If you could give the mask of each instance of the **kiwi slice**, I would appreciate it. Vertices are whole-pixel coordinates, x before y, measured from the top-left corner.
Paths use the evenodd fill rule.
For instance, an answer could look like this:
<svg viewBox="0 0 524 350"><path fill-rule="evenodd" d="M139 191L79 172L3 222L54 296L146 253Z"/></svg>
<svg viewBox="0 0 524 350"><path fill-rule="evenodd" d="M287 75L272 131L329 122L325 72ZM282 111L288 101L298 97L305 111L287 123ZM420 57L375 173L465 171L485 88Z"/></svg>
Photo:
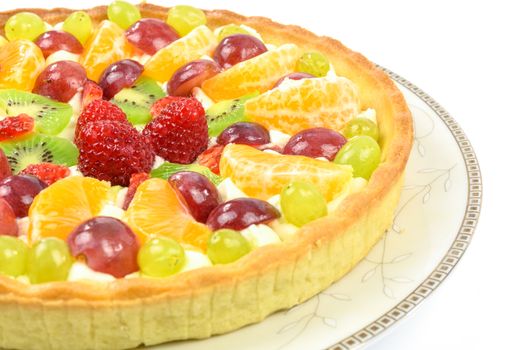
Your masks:
<svg viewBox="0 0 524 350"><path fill-rule="evenodd" d="M77 164L78 157L79 153L75 145L66 139L58 137L39 134L32 134L30 136L7 142L0 142L0 147L6 155L14 174L17 174L31 164L39 164L44 162L70 166Z"/></svg>
<svg viewBox="0 0 524 350"><path fill-rule="evenodd" d="M56 135L63 131L68 126L73 115L73 110L70 104L58 102L40 95L12 89L4 89L0 91L0 115L17 116L22 113L29 115L35 119L36 129L41 133L49 135Z"/></svg>
<svg viewBox="0 0 524 350"><path fill-rule="evenodd" d="M259 95L256 91L255 93L249 94L233 100L224 100L214 104L207 109L206 114L207 122L210 136L217 136L227 127L235 123L243 121L247 121L244 111L245 110L244 105L246 101Z"/></svg>
<svg viewBox="0 0 524 350"><path fill-rule="evenodd" d="M166 96L166 94L158 83L152 79L145 77L140 77L132 87L123 89L119 93L115 95L112 101L122 109L126 114L128 119L133 125L138 124L147 124L151 119L150 109L154 102L161 98Z"/></svg>
<svg viewBox="0 0 524 350"><path fill-rule="evenodd" d="M205 176L213 183L217 186L222 180L222 178L214 173L208 168L204 166L197 164L180 164L165 162L159 167L151 171L151 177L156 178L161 178L165 180L168 180L170 176L177 172L184 171L191 171L199 173Z"/></svg>

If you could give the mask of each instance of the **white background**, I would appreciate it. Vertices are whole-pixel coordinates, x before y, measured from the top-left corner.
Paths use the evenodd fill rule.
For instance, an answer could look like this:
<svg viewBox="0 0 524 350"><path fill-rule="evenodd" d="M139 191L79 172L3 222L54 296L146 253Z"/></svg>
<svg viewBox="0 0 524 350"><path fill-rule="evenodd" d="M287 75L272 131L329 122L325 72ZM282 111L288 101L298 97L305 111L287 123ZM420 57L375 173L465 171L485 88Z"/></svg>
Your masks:
<svg viewBox="0 0 524 350"><path fill-rule="evenodd" d="M248 15L263 15L284 23L300 24L316 33L335 37L354 50L362 52L370 59L398 73L423 89L448 110L464 129L476 150L483 173L484 189L483 208L479 227L468 251L452 275L418 311L372 346L373 350L398 349L509 349L524 348L520 339L524 310L523 263L524 249L524 194L521 168L524 158L524 26L524 11L517 1L338 1L329 0L305 1L206 1L202 0L168 1L156 0L158 4L170 5L185 3L204 8L225 8ZM1 0L0 11L15 7L88 7L110 1L90 0L61 1Z"/></svg>

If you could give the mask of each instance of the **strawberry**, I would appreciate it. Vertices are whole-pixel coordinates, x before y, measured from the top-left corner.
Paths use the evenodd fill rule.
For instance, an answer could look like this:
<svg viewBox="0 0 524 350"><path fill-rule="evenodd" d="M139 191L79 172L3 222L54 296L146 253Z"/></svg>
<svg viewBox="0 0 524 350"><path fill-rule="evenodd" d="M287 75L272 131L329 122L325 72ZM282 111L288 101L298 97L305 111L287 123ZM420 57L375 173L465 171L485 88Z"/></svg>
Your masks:
<svg viewBox="0 0 524 350"><path fill-rule="evenodd" d="M173 102L177 101L177 97L169 96L167 96L156 101L152 106L150 110L150 114L151 114L153 118L155 118L160 115L160 113L164 107Z"/></svg>
<svg viewBox="0 0 524 350"><path fill-rule="evenodd" d="M82 132L84 127L90 123L96 121L109 120L113 120L121 122L125 124L131 125L127 120L127 118L125 114L119 107L108 101L102 100L95 100L86 107L80 115L77 122L75 133L75 145L80 146L79 142L82 138Z"/></svg>
<svg viewBox="0 0 524 350"><path fill-rule="evenodd" d="M12 171L10 165L6 156L2 149L0 147L0 181L7 177L12 175Z"/></svg>
<svg viewBox="0 0 524 350"><path fill-rule="evenodd" d="M32 164L28 166L20 172L20 175L32 175L38 178L49 186L55 182L66 177L70 175L70 169L66 166L49 163L42 163L38 164Z"/></svg>
<svg viewBox="0 0 524 350"><path fill-rule="evenodd" d="M103 91L101 87L97 84L91 80L87 80L83 87L82 102L82 109L85 109L89 104L95 100L101 100L103 97Z"/></svg>
<svg viewBox="0 0 524 350"><path fill-rule="evenodd" d="M220 175L220 171L219 166L220 160L224 147L223 145L216 145L211 147L199 155L197 159L197 163L203 166L207 167L213 172L218 175Z"/></svg>
<svg viewBox="0 0 524 350"><path fill-rule="evenodd" d="M0 121L0 141L3 141L15 138L29 133L33 131L35 123L33 118L26 114L21 114L15 117L7 117Z"/></svg>
<svg viewBox="0 0 524 350"><path fill-rule="evenodd" d="M130 183L124 202L123 207L124 210L127 210L134 196L139 185L150 178L149 174L145 173L136 173L131 176Z"/></svg>

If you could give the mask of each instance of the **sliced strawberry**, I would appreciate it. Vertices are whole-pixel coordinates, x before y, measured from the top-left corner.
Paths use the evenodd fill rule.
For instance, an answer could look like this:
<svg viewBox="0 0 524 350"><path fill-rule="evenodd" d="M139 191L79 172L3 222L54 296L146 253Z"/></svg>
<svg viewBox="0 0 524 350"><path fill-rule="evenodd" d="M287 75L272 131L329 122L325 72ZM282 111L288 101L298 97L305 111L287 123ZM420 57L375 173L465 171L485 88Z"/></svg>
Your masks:
<svg viewBox="0 0 524 350"><path fill-rule="evenodd" d="M12 171L9 163L5 154L1 148L0 150L0 181L7 177L12 175Z"/></svg>
<svg viewBox="0 0 524 350"><path fill-rule="evenodd" d="M19 137L29 133L34 130L34 119L26 114L20 114L19 116L13 117L7 117L0 121L0 141L3 141Z"/></svg>
<svg viewBox="0 0 524 350"><path fill-rule="evenodd" d="M50 185L57 181L66 177L70 175L70 169L66 166L49 163L42 163L38 164L32 164L28 166L20 172L20 175L32 175L38 178L42 181L48 185Z"/></svg>
<svg viewBox="0 0 524 350"><path fill-rule="evenodd" d="M222 152L225 146L220 145L216 145L209 148L198 156L197 163L203 166L207 167L216 174L220 175L219 165Z"/></svg>
<svg viewBox="0 0 524 350"><path fill-rule="evenodd" d="M90 80L87 80L85 84L84 83L82 98L82 110L88 105L95 100L99 100L103 98L103 91L101 87L94 82Z"/></svg>
<svg viewBox="0 0 524 350"><path fill-rule="evenodd" d="M18 236L18 228L16 220L16 216L13 210L9 204L5 200L0 198L0 235Z"/></svg>
<svg viewBox="0 0 524 350"><path fill-rule="evenodd" d="M149 174L145 173L136 173L131 176L130 183L124 202L123 207L124 210L127 210L134 196L139 185L150 178Z"/></svg>
<svg viewBox="0 0 524 350"><path fill-rule="evenodd" d="M150 110L150 114L151 114L153 118L155 118L160 115L160 113L164 107L165 107L171 103L177 101L178 99L177 97L169 96L167 96L156 101L152 106Z"/></svg>

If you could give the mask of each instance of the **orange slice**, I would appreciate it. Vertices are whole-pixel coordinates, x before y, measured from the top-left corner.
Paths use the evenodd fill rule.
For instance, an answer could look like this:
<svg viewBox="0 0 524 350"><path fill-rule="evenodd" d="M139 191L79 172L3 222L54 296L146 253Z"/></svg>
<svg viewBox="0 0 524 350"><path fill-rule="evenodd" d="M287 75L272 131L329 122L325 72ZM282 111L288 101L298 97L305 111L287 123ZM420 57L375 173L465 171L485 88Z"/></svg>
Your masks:
<svg viewBox="0 0 524 350"><path fill-rule="evenodd" d="M38 76L45 67L45 60L39 47L32 42L27 40L18 40L13 42L7 43L2 46L0 52L0 89L8 88L31 91Z"/></svg>
<svg viewBox="0 0 524 350"><path fill-rule="evenodd" d="M199 248L205 251L207 245L207 241L211 233L210 229L206 226L194 220L186 208L184 201L180 194L175 190L171 186L167 181L160 179L154 178L144 182L139 186L129 207L124 216L124 220L132 229L139 238L141 242L145 242L148 238L156 236L166 236L174 238L180 243L185 243Z"/></svg>
<svg viewBox="0 0 524 350"><path fill-rule="evenodd" d="M31 243L41 238L48 237L57 237L65 240L70 233L81 223L97 215L107 201L110 188L110 184L91 178L78 176L74 176L60 180L45 189L36 196L29 210L29 229L28 238Z"/></svg>
<svg viewBox="0 0 524 350"><path fill-rule="evenodd" d="M255 92L264 92L272 88L277 81L283 76L294 71L295 65L301 54L301 52L297 46L293 44L285 44L274 50L268 51L260 55L243 62L239 63L206 81L202 84L202 88L207 95L212 99L217 101L237 98L241 96Z"/></svg>
<svg viewBox="0 0 524 350"><path fill-rule="evenodd" d="M293 180L307 181L317 186L317 187L328 201L341 191L352 177L352 167L319 160L303 156L283 155L264 152L249 146L237 144L230 144L225 147L220 160L220 173L223 178L228 177L244 192L249 196L265 200L274 195L280 194L281 190Z"/></svg>
<svg viewBox="0 0 524 350"><path fill-rule="evenodd" d="M130 56L133 51L131 44L127 40L124 35L124 31L116 24L107 20L103 20L85 44L83 53L81 57L80 62L85 68L89 79L98 81L101 74L109 65Z"/></svg>
<svg viewBox="0 0 524 350"><path fill-rule="evenodd" d="M294 134L302 130L315 127L325 127L341 131L353 117L359 113L360 105L357 87L351 81L343 77L332 77L328 78L317 78L294 81L290 80L280 86L246 102L245 107L245 114L248 119L259 123L270 129L275 129L290 134Z"/></svg>
<svg viewBox="0 0 524 350"><path fill-rule="evenodd" d="M1 34L0 37L0 47L1 47L8 43L7 39L5 39Z"/></svg>
<svg viewBox="0 0 524 350"><path fill-rule="evenodd" d="M176 70L185 64L189 62L197 59L204 55L210 55L217 45L217 41L216 37L210 29L206 25L201 25L190 32L190 33L158 51L151 57L145 65L144 75L163 82L168 81Z"/></svg>

